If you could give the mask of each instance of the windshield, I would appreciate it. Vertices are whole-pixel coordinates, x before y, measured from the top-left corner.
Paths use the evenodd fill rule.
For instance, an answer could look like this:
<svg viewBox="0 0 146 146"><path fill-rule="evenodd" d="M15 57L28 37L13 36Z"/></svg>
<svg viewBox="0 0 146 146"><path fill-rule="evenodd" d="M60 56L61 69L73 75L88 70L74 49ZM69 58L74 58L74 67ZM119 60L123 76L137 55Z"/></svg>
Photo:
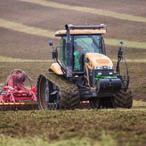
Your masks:
<svg viewBox="0 0 146 146"><path fill-rule="evenodd" d="M77 35L79 36L74 36L74 50L78 49L79 48L81 49L83 53L91 52L92 53L103 53L102 43L103 39L102 41L102 36L98 35Z"/></svg>
<svg viewBox="0 0 146 146"><path fill-rule="evenodd" d="M103 39L101 35L76 35L78 36L73 36L73 40L74 54L73 52L74 60L74 70L77 71L83 71L84 53L85 54L90 52L91 53L103 53L101 54L105 53L104 50L104 48L102 48L103 40Z"/></svg>

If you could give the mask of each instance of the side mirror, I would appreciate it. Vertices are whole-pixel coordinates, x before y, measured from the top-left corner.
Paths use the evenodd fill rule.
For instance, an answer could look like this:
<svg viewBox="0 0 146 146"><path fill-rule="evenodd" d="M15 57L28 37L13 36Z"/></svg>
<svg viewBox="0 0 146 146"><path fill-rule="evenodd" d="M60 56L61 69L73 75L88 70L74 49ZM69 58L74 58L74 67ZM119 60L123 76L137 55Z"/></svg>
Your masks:
<svg viewBox="0 0 146 146"><path fill-rule="evenodd" d="M51 40L48 41L49 46L53 46L53 41Z"/></svg>
<svg viewBox="0 0 146 146"><path fill-rule="evenodd" d="M122 46L119 47L117 57L118 59L116 67L116 72L120 74L120 63L123 58L123 47L122 49L123 42L120 42L120 45Z"/></svg>
<svg viewBox="0 0 146 146"><path fill-rule="evenodd" d="M118 51L118 56L117 56L119 60L120 58L120 61L123 57L123 51L121 47L120 47Z"/></svg>
<svg viewBox="0 0 146 146"><path fill-rule="evenodd" d="M119 60L123 59L123 47L122 49L123 42L120 42L121 45L118 50L118 55L117 53L118 57L117 55L118 59Z"/></svg>
<svg viewBox="0 0 146 146"><path fill-rule="evenodd" d="M58 57L58 53L57 50L54 50L52 53L52 59L56 59Z"/></svg>

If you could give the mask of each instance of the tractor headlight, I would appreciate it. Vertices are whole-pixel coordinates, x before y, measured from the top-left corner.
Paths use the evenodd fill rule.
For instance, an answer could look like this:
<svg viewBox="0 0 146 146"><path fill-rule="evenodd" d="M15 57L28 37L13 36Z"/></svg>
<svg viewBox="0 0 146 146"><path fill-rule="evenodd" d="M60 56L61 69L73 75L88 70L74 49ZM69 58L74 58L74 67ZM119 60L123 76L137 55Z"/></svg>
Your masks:
<svg viewBox="0 0 146 146"><path fill-rule="evenodd" d="M114 68L111 66L97 66L96 69L98 70L109 69L110 70Z"/></svg>
<svg viewBox="0 0 146 146"><path fill-rule="evenodd" d="M95 75L102 76L113 76L114 74L114 73L113 69L105 68L107 69L97 69L93 72L95 72Z"/></svg>
<svg viewBox="0 0 146 146"><path fill-rule="evenodd" d="M101 75L102 75L102 72L99 72L96 74Z"/></svg>
<svg viewBox="0 0 146 146"><path fill-rule="evenodd" d="M103 68L105 69L109 69L110 70L114 68L111 66L107 66Z"/></svg>
<svg viewBox="0 0 146 146"><path fill-rule="evenodd" d="M109 72L109 75L113 75L113 72Z"/></svg>
<svg viewBox="0 0 146 146"><path fill-rule="evenodd" d="M99 70L103 69L103 67L96 67L97 70Z"/></svg>

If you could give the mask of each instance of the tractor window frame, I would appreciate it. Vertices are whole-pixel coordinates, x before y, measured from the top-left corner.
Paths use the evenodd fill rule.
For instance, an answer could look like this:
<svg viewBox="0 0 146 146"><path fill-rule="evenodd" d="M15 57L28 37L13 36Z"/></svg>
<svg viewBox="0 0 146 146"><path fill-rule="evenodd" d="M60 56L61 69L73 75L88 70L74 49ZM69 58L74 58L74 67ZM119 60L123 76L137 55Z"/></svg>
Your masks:
<svg viewBox="0 0 146 146"><path fill-rule="evenodd" d="M101 34L102 42L101 40L102 51L105 56L106 54L106 50L105 41L102 35Z"/></svg>
<svg viewBox="0 0 146 146"><path fill-rule="evenodd" d="M66 54L67 50L67 37L65 34L63 37L62 35L60 41L60 45L59 50L60 48L59 53L59 60L61 63L64 69L65 67L66 69L67 63L67 58ZM71 34L70 38L71 36L71 42L73 45L73 37ZM63 43L63 41L61 46L61 40L65 39L64 40L66 41ZM72 56L73 58L73 53ZM64 44L64 46L62 45Z"/></svg>
<svg viewBox="0 0 146 146"><path fill-rule="evenodd" d="M58 58L61 64L65 67L66 65L66 59L65 52L67 48L66 47L66 37L64 36L62 36L60 40L59 53L59 58ZM65 39L65 43L64 41Z"/></svg>

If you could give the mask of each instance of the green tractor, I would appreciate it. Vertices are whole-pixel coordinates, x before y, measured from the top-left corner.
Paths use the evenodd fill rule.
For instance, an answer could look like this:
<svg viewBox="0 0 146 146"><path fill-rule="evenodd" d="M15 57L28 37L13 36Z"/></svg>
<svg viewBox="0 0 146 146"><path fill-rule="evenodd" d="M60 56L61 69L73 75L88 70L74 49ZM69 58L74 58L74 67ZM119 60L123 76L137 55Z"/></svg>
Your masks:
<svg viewBox="0 0 146 146"><path fill-rule="evenodd" d="M80 108L82 102L88 102L91 108L118 108L116 107L125 108L132 108L132 93L128 90L129 84L129 80L128 69L126 65L126 75L121 75L120 70L120 65L123 60L123 49L121 46L118 51L118 59L116 69L113 68L113 63L106 53L103 35L106 33L106 28L104 24L98 25L76 25L66 24L64 30L56 31L55 36L60 38L60 46L54 49L52 41L48 44L53 47L52 57L55 61L51 65L48 72L46 74L42 74L38 77L37 86L37 92L39 108L42 109L71 109Z"/></svg>

